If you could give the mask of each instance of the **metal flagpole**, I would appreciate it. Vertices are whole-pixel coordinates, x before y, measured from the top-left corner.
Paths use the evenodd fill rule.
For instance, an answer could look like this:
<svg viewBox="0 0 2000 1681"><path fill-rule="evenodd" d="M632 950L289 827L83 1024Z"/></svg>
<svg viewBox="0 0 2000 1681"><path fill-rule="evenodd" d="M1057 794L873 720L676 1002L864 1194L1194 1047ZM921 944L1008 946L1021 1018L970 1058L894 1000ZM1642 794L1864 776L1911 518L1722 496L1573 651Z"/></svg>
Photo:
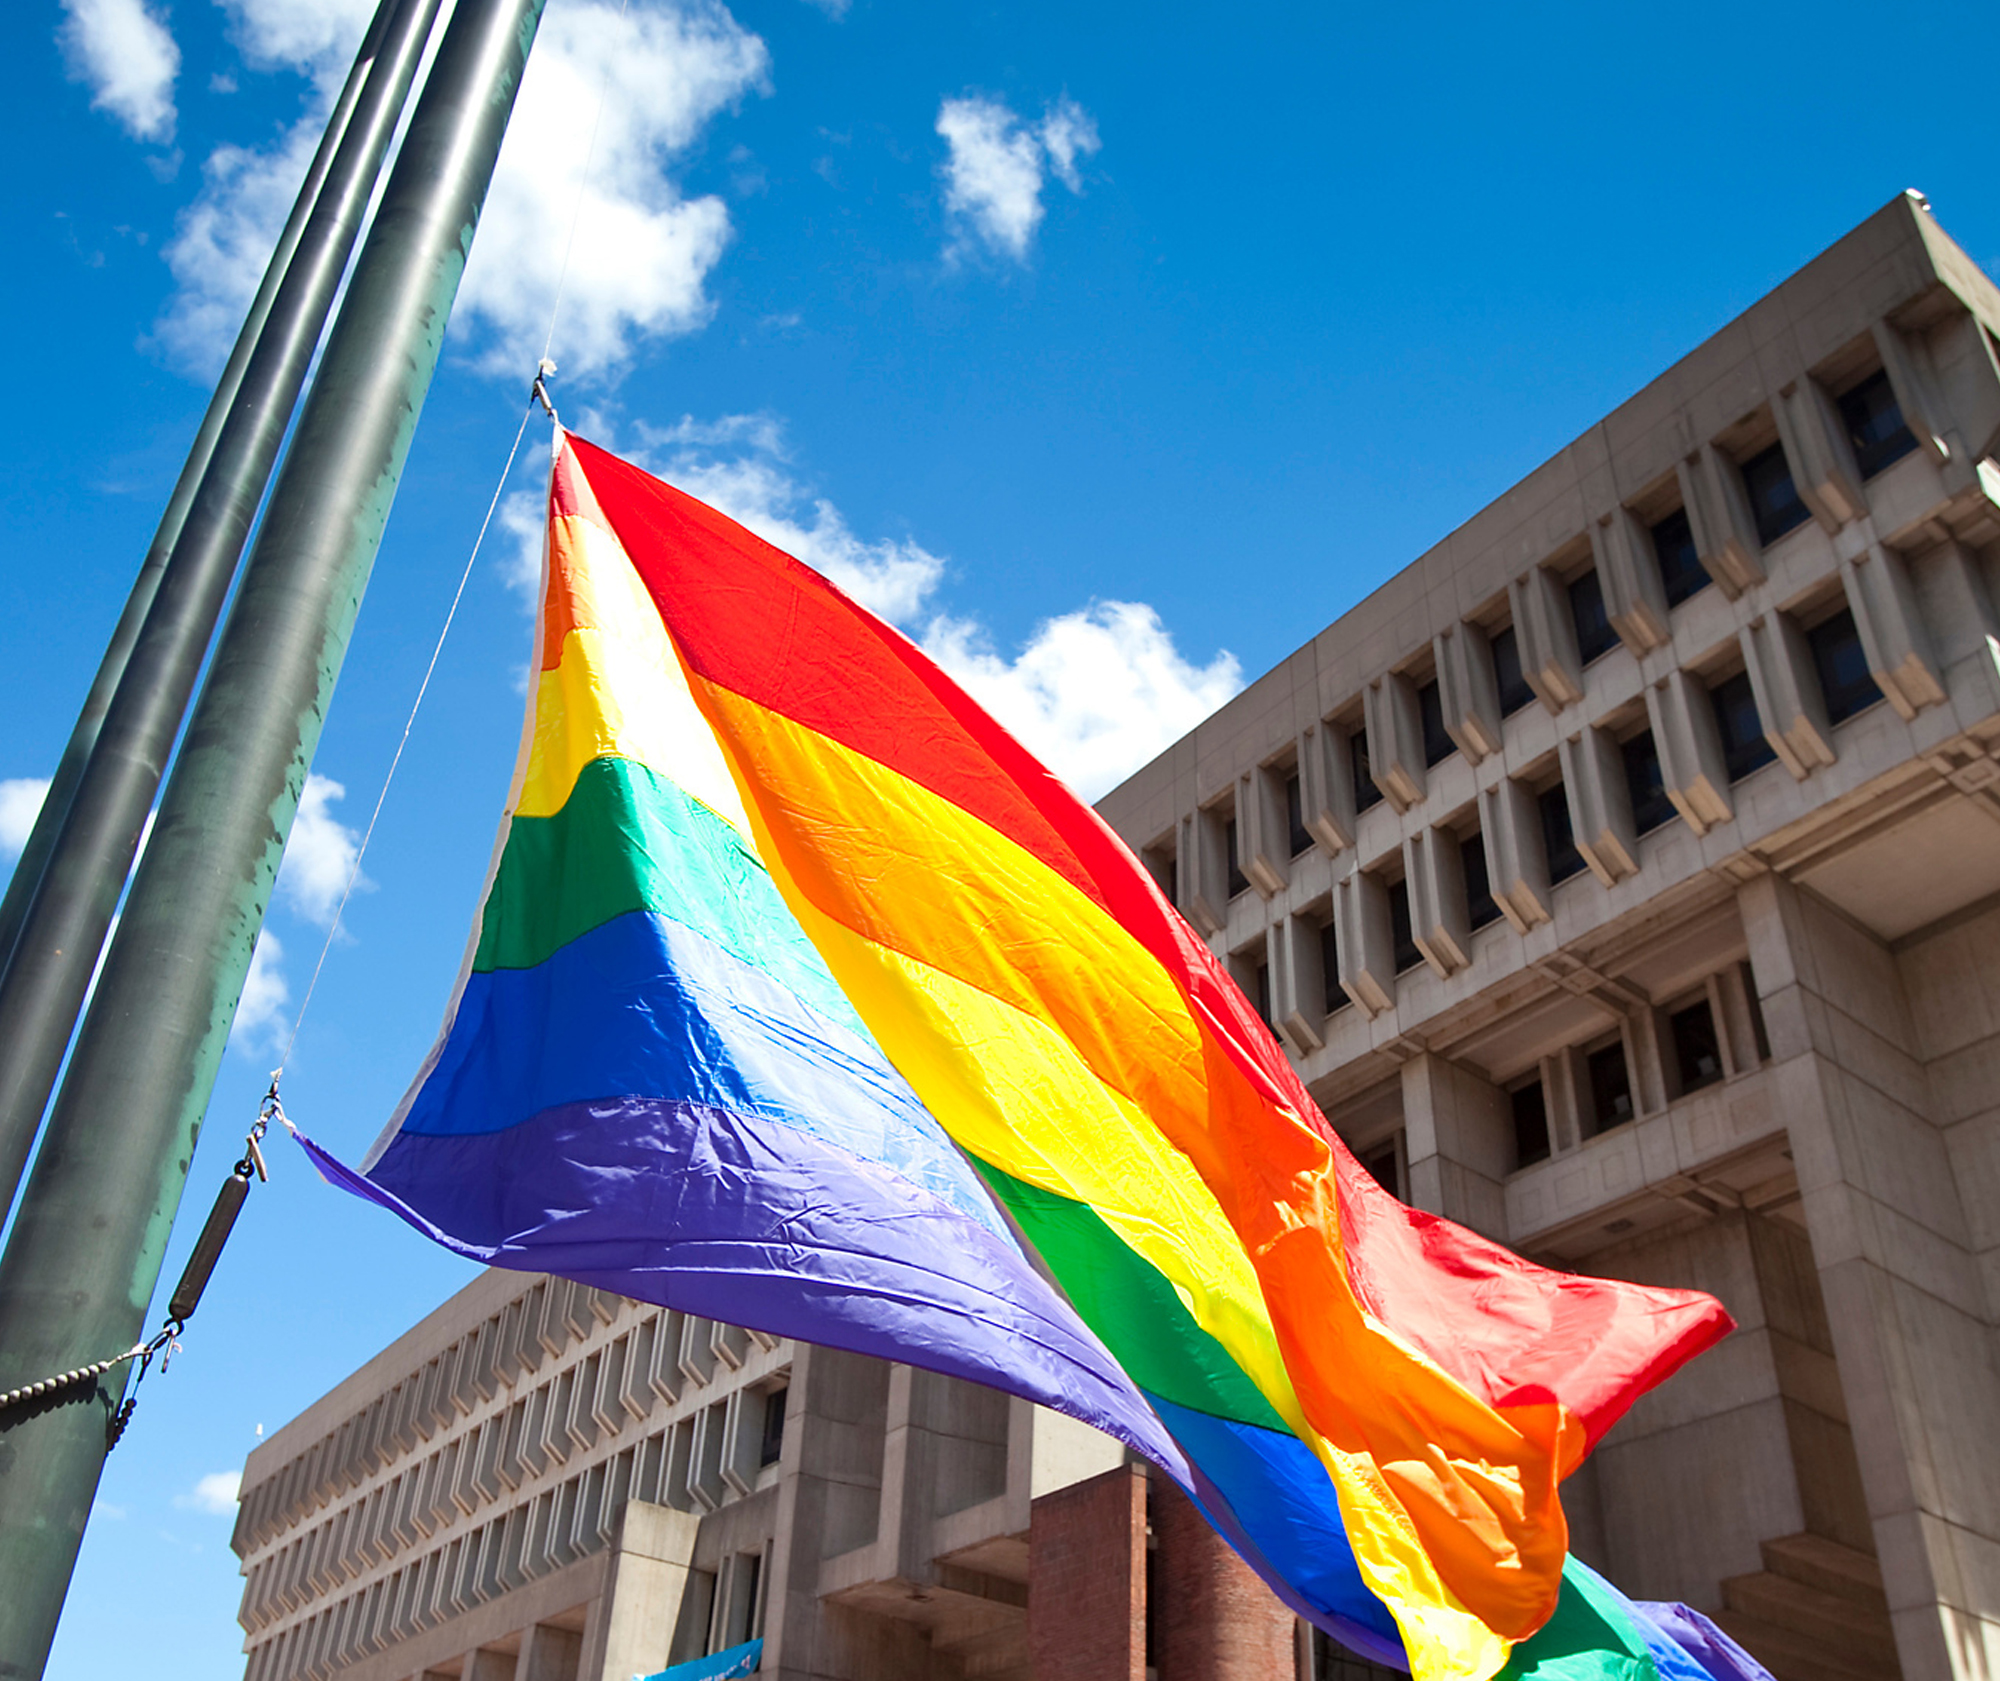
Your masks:
<svg viewBox="0 0 2000 1681"><path fill-rule="evenodd" d="M0 903L0 976L4 976L11 952L109 706L183 526L190 505L208 467L221 427L234 405L246 369L371 66L395 0L382 0L330 116L317 150L209 404L154 537Z"/></svg>
<svg viewBox="0 0 2000 1681"><path fill-rule="evenodd" d="M71 795L0 979L0 1210L12 1201L214 630L429 35L440 0L391 0L379 45L213 445Z"/></svg>
<svg viewBox="0 0 2000 1681"><path fill-rule="evenodd" d="M131 1347L140 1328L283 848L426 392L544 0L458 0L304 408L108 955L0 1266L0 1390ZM43 1667L105 1455L105 1424L125 1386L119 1375L59 1391L46 1406L0 1417L0 1676L34 1676Z"/></svg>

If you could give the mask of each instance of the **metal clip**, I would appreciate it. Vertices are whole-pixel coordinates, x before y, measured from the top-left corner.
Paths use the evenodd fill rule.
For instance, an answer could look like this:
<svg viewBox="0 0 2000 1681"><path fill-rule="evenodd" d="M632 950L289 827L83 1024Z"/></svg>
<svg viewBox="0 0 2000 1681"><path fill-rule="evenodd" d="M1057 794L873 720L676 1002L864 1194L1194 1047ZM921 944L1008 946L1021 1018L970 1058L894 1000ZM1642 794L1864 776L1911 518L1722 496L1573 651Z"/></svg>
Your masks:
<svg viewBox="0 0 2000 1681"><path fill-rule="evenodd" d="M554 424L560 426L560 421L547 389L545 381L555 375L558 365L552 360L544 356L539 362L537 373L531 384L531 400L539 403Z"/></svg>

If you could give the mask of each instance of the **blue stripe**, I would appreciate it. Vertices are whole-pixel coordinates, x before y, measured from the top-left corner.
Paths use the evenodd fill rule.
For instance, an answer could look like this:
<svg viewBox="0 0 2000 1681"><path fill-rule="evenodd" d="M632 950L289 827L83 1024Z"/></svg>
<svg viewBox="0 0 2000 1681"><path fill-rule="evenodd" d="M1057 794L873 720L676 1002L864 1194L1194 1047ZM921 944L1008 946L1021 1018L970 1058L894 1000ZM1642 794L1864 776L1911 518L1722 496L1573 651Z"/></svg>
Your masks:
<svg viewBox="0 0 2000 1681"><path fill-rule="evenodd" d="M402 1121L401 1136L459 1137L500 1132L558 1107L633 1096L765 1116L899 1174L998 1235L1007 1230L983 1185L938 1124L872 1042L821 1016L769 976L683 924L659 915L635 911L589 931L531 969L471 974L437 1062Z"/></svg>

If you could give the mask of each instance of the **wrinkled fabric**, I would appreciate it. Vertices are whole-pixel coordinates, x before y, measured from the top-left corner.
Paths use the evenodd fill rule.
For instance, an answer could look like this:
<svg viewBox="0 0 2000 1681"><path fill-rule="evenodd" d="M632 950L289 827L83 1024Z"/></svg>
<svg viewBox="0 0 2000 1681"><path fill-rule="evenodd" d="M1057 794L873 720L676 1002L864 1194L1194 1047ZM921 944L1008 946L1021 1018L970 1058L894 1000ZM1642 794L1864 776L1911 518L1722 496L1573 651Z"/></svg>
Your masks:
<svg viewBox="0 0 2000 1681"><path fill-rule="evenodd" d="M1050 1405L1128 1442L1174 1477L1286 1602L1362 1654L1433 1676L1668 1676L1609 1590L1569 1560L1556 1485L1635 1397L1729 1329L1709 1297L1549 1273L1449 1223L1401 1207L1357 1168L1248 1004L1119 839L912 647L808 570L715 513L583 442L561 437L553 475L538 664L519 765L468 958L439 1042L359 1175L317 1151L324 1172L458 1252L499 1265L550 1271L683 1310L971 1378Z"/></svg>

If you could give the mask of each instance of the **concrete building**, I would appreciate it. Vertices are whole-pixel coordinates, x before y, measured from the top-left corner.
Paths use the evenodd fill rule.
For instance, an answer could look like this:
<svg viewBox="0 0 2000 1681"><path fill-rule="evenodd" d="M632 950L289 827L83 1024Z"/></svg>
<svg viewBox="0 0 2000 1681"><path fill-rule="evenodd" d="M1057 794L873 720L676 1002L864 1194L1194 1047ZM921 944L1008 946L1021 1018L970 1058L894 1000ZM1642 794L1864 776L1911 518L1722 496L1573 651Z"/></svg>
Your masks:
<svg viewBox="0 0 2000 1681"><path fill-rule="evenodd" d="M1100 804L1263 1008L1342 1135L1409 1200L1560 1266L1715 1292L1742 1327L1725 1344L1647 1398L1611 1433L1566 1495L1578 1550L1638 1597L1681 1599L1718 1615L1775 1668L1805 1676L1986 1677L2000 1671L2000 1380L2000 615L2000 294L1911 194L1883 209L1258 681Z"/></svg>
<svg viewBox="0 0 2000 1681"><path fill-rule="evenodd" d="M1785 1680L1988 1678L2000 1669L2000 1373L2000 347L2000 294L1911 195L1887 206L1113 792L1100 807L1230 965L1362 1161L1406 1197L1556 1265L1715 1292L1740 1321L1729 1341L1642 1401L1568 1487L1575 1548L1639 1597L1682 1599L1717 1616ZM1311 1642L1182 1504L1093 1434L994 1393L537 1279L493 1273L479 1280L251 1455L238 1527L251 1681L616 1681L762 1632L765 1673L812 1681L1262 1681L1365 1673Z"/></svg>
<svg viewBox="0 0 2000 1681"><path fill-rule="evenodd" d="M251 1454L232 1543L244 1562L248 1681L621 1681L761 1637L764 1675L847 1681L1145 1681L1145 1677L1258 1681L1295 1669L1296 1624L1169 1484L1158 1488L1106 1436L980 1386L652 1308L566 1281L489 1271Z"/></svg>

